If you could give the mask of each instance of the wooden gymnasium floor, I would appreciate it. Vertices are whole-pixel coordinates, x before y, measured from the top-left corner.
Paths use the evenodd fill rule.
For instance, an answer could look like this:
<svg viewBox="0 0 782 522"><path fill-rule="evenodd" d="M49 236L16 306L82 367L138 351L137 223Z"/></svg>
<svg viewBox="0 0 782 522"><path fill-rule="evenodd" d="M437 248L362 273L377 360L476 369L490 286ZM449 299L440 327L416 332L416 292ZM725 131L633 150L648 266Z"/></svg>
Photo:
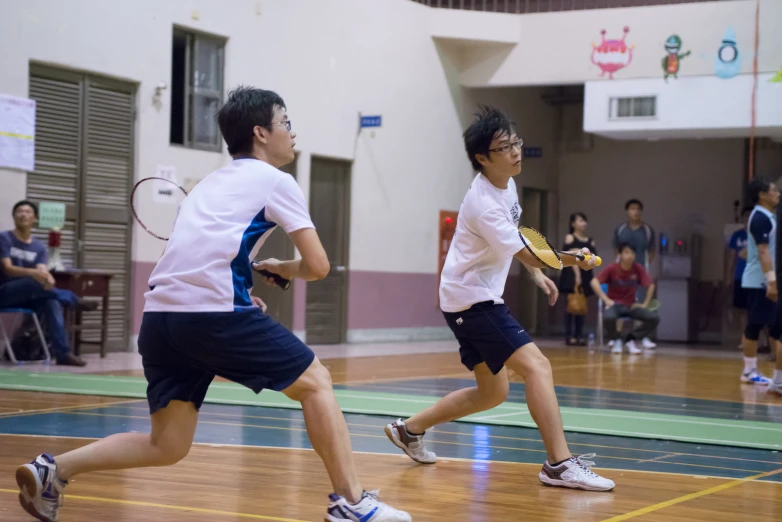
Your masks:
<svg viewBox="0 0 782 522"><path fill-rule="evenodd" d="M367 489L381 488L381 498L412 513L415 521L487 521L496 522L577 520L581 522L609 520L672 521L782 520L782 455L775 451L568 432L573 453L596 452L599 471L618 482L614 493L594 493L547 488L538 483L537 474L545 454L536 429L451 422L432 431L428 437L441 460L434 466L417 466L388 442L381 429L389 417L346 414L362 481ZM321 521L330 488L323 467L308 444L300 410L208 404L204 406L192 453L175 467L100 473L79 477L69 486L60 518L61 522L207 522L250 520ZM739 353L713 353L702 350L661 350L654 356L613 356L607 353L590 353L584 348L546 348L552 362L561 405L675 413L718 418L782 422L782 399L768 397L759 389L738 383ZM0 395L0 521L9 522L30 520L18 506L14 467L44 450L57 454L114 432L148 430L147 408L144 400L1 390ZM324 359L338 388L380 390L412 394L441 395L470 382L454 351L441 353ZM513 383L511 393L518 400L523 394L522 385ZM103 372L118 375L139 374L137 369ZM770 374L771 365L764 360L762 369Z"/></svg>

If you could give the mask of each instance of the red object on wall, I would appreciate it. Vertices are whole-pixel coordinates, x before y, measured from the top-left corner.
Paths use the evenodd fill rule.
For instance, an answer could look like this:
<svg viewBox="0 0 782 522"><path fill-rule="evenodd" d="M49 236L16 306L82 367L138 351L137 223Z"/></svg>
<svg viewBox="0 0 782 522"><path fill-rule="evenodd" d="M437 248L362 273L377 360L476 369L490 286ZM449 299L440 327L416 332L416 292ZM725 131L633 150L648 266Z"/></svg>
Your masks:
<svg viewBox="0 0 782 522"><path fill-rule="evenodd" d="M441 210L439 213L438 232L438 276L437 303L439 308L439 285L441 274L449 248L455 232L457 223L458 212L454 211L447 211Z"/></svg>
<svg viewBox="0 0 782 522"><path fill-rule="evenodd" d="M48 246L51 248L57 248L61 246L61 232L53 230L50 230L48 238Z"/></svg>

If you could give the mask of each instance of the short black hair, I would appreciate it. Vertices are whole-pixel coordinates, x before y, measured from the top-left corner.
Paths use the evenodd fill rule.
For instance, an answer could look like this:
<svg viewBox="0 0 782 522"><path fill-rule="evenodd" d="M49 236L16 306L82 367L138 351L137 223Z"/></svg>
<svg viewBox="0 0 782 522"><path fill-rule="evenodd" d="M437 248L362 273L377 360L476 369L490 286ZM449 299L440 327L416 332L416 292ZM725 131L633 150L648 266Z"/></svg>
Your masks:
<svg viewBox="0 0 782 522"><path fill-rule="evenodd" d="M38 209L37 205L32 202L28 200L23 200L16 203L13 207L12 212L12 216L14 216L17 209L23 206L28 206L32 208L34 213L34 217L38 218Z"/></svg>
<svg viewBox="0 0 782 522"><path fill-rule="evenodd" d="M627 201L625 205L625 210L627 211L631 205L636 204L639 206L640 210L643 210L643 203L639 200L634 198Z"/></svg>
<svg viewBox="0 0 782 522"><path fill-rule="evenodd" d="M506 135L509 137L514 133L514 125L506 114L494 107L479 105L479 112L475 114L475 119L471 125L465 130L463 135L465 150L473 167L476 172L481 171L482 167L475 157L476 155L481 154L488 156L491 143L496 137Z"/></svg>
<svg viewBox="0 0 782 522"><path fill-rule="evenodd" d="M762 177L756 177L747 185L747 193L750 200L753 204L757 204L759 201L760 194L766 192L770 191L771 182L769 179Z"/></svg>
<svg viewBox="0 0 782 522"><path fill-rule="evenodd" d="M574 227L573 225L577 217L581 217L583 220L588 222L588 220L586 216L583 212L575 212L570 215L569 222L569 232L572 234L574 231Z"/></svg>
<svg viewBox="0 0 782 522"><path fill-rule="evenodd" d="M254 132L254 127L261 126L271 131L271 125L274 114L275 107L286 108L284 101L278 94L272 91L240 85L230 92L227 100L217 114L217 120L230 155L247 154L252 152Z"/></svg>
<svg viewBox="0 0 782 522"><path fill-rule="evenodd" d="M627 242L623 242L618 245L618 247L617 252L621 254L625 249L629 249L635 254L637 254L635 246L632 244Z"/></svg>

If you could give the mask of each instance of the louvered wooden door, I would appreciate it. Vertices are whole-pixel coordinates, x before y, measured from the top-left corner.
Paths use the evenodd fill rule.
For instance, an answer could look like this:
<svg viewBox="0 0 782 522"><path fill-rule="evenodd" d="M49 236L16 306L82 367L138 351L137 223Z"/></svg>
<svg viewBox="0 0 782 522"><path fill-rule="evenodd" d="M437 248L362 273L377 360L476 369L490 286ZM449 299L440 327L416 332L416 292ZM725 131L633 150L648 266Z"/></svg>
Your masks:
<svg viewBox="0 0 782 522"><path fill-rule="evenodd" d="M36 201L61 201L66 203L66 224L62 240L62 257L66 267L103 270L113 274L110 286L107 350L127 350L129 330L129 283L131 243L130 214L128 200L133 174L133 145L135 98L135 85L85 74L32 65L30 76L30 97L36 100L36 170L28 174L28 197ZM83 314L83 341L98 341L101 315L99 311ZM98 350L95 345L84 345L82 353ZM38 231L39 236L45 239L46 231Z"/></svg>

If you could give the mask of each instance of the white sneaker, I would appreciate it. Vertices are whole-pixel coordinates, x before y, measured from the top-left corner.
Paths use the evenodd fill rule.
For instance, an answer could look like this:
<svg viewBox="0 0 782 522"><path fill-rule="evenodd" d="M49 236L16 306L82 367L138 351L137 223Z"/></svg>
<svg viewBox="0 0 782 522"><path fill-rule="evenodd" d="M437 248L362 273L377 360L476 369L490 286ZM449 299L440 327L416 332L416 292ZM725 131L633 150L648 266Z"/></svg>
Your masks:
<svg viewBox="0 0 782 522"><path fill-rule="evenodd" d="M772 380L770 380L766 391L768 393L775 393L781 396L782 396L782 383L778 383Z"/></svg>
<svg viewBox="0 0 782 522"><path fill-rule="evenodd" d="M618 339L613 342L611 353L614 354L622 354L623 350L623 346L621 340Z"/></svg>
<svg viewBox="0 0 782 522"><path fill-rule="evenodd" d="M589 469L596 463L585 459L595 458L594 452L576 457L572 457L566 461L555 467L551 466L548 461L545 462L539 476L540 481L546 485L579 489L590 491L610 491L615 487L615 483L611 480L600 476Z"/></svg>
<svg viewBox="0 0 782 522"><path fill-rule="evenodd" d="M657 346L658 345L648 338L644 338L641 343L644 349L651 350L657 347Z"/></svg>
<svg viewBox="0 0 782 522"><path fill-rule="evenodd" d="M395 509L379 501L377 491L368 492L364 491L361 501L356 504L350 504L345 498L335 494L329 494L330 503L324 519L327 522L412 522L412 517L406 512Z"/></svg>
<svg viewBox="0 0 782 522"><path fill-rule="evenodd" d="M62 492L67 483L59 479L56 475L56 464L52 456L47 454L42 454L31 462L18 467L16 471L16 480L20 489L19 498L20 504L30 515L43 522L58 522L58 511L63 498Z"/></svg>
<svg viewBox="0 0 782 522"><path fill-rule="evenodd" d="M637 347L634 340L631 340L626 343L626 345L630 354L638 354L642 353L642 350Z"/></svg>
<svg viewBox="0 0 782 522"><path fill-rule="evenodd" d="M742 373L741 378L741 383L758 384L764 384L766 385L772 382L771 379L764 376L757 371L757 369L754 369L749 372Z"/></svg>
<svg viewBox="0 0 782 522"><path fill-rule="evenodd" d="M403 421L399 419L393 423L389 424L385 427L385 432L387 436L394 444L405 452L410 458L419 463L424 464L436 463L437 458L435 453L428 451L423 440L425 433L420 435L413 435L408 432Z"/></svg>

